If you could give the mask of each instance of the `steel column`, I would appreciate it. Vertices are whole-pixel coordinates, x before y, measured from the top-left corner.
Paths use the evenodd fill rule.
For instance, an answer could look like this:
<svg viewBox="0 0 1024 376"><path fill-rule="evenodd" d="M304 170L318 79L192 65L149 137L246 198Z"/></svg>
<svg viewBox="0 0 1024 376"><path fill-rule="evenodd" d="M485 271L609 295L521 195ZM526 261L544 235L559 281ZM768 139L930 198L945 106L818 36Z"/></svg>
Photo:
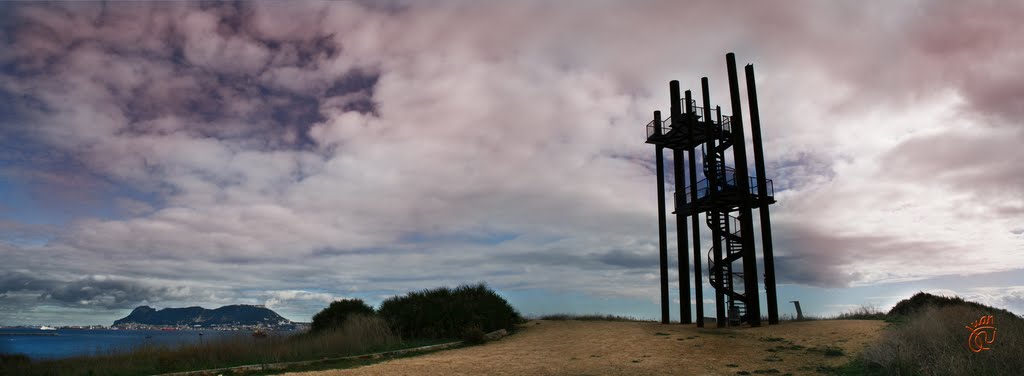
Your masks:
<svg viewBox="0 0 1024 376"><path fill-rule="evenodd" d="M726 302L724 292L722 288L715 288L716 318L716 327L725 327L727 322L725 306ZM718 266L722 266L722 237L721 230L716 226L712 226L713 257L714 265ZM708 201L713 201L712 197L716 195L713 187L717 187L717 166L715 166L707 177L709 189L708 196ZM712 127L707 127L708 131L708 150L707 154L713 153L716 146L715 138L710 135L713 133ZM722 272L725 267L716 267L714 273L716 282L722 285L724 276ZM711 210L705 215L710 215L713 223L718 223L722 214L715 210ZM720 106L715 106L718 114L717 120L718 124L722 124L722 114Z"/></svg>
<svg viewBox="0 0 1024 376"><path fill-rule="evenodd" d="M656 149L657 196L659 211L658 215L659 223L659 247L660 269L661 305L662 323L666 324L669 323L669 304L667 254L667 240L665 196L664 168L663 151L664 147L659 145ZM662 134L661 123L661 115L660 111L655 111L655 134Z"/></svg>
<svg viewBox="0 0 1024 376"><path fill-rule="evenodd" d="M760 326L760 310L756 258L756 252L753 241L752 204L750 196L749 177L747 166L741 104L735 58L734 53L728 53L726 57L732 110L734 160L736 177L735 181L738 189L742 192L743 202L739 209L739 216L742 233L743 254L742 259L744 278L744 291L746 311L750 325L756 327Z"/></svg>
<svg viewBox="0 0 1024 376"><path fill-rule="evenodd" d="M680 209L679 196L681 192L685 195L685 186L684 151L678 148L673 150L676 219L677 241L677 255L679 279L680 303L680 324L691 324L690 291L688 252L688 235L686 225L687 213ZM670 84L671 113L673 124L682 124L679 102L679 81L673 80ZM687 91L687 99L689 99L689 91Z"/></svg>
<svg viewBox="0 0 1024 376"><path fill-rule="evenodd" d="M757 179L759 203L758 204L761 228L764 274L769 324L774 325L779 323L779 319L776 286L774 265L769 203L766 199L768 191L763 150L754 72L752 65L746 65L745 70L750 117L755 167Z"/></svg>
<svg viewBox="0 0 1024 376"><path fill-rule="evenodd" d="M702 276L701 258L703 254L700 244L699 237L699 213L695 207L692 211L692 219L693 239L694 247L693 251L694 259L694 277L697 323L697 327L704 327L703 297L703 293L702 289L703 285ZM701 81L703 101L703 119L706 124L712 122L710 104L709 85L707 77L703 77ZM695 154L695 148L690 150L690 166L691 196L696 200L697 190L697 171ZM709 136L708 146L714 146ZM705 127L710 131L711 127Z"/></svg>

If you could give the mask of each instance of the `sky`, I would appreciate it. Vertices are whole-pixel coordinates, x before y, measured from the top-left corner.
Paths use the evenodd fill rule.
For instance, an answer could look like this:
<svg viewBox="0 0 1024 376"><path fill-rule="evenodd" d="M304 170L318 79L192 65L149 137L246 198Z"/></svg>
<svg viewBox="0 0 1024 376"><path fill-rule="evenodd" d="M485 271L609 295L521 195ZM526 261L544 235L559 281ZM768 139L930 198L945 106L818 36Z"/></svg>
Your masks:
<svg viewBox="0 0 1024 376"><path fill-rule="evenodd" d="M917 291L959 296L1024 314L1024 70L1024 33L1018 32L1024 3L1009 1L730 2L732 1L510 1L3 3L0 13L0 324L109 324L136 306L168 307L264 304L292 320L305 321L334 299L361 298L373 306L389 296L432 287L485 282L527 315L566 312L658 317L658 248L654 148L643 141L653 110L669 110L668 81L699 93L701 76L711 81L711 101L731 113L724 55L734 51L739 65L755 64L766 164L778 202L771 209L781 314L795 313L788 301L800 300L805 314L830 315L865 305L886 309ZM678 301L674 231L669 232L672 297ZM713 294L706 281L700 303L713 313Z"/></svg>

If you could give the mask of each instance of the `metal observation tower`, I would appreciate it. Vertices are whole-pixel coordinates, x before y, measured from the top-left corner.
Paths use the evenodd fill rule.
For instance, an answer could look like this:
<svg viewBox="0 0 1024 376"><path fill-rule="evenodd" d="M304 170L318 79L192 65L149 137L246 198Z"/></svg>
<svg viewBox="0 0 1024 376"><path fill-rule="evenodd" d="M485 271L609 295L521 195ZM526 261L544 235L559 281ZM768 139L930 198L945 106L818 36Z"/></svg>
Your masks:
<svg viewBox="0 0 1024 376"><path fill-rule="evenodd" d="M705 215L704 223L710 230L712 243L706 253L709 284L715 289L717 327L747 323L751 326L760 326L762 317L758 288L761 279L758 273L753 210L758 209L768 319L770 324L778 324L778 313L769 206L775 202L772 181L766 178L753 66L745 66L748 103L754 158L755 176L748 173L744 123L734 53L726 54L732 116L723 115L720 106L711 107L707 77L701 78L702 106L697 106L688 89L681 99L678 81L670 81L670 113L665 119L659 111L654 111L654 120L647 124L646 143L656 146L659 223L661 300L662 322L669 323L668 271L664 157L663 149L672 149L675 185L675 208L679 269L681 323L691 323L687 217L691 218L697 326L704 327L700 232L700 214ZM701 165L702 179L698 180L698 159Z"/></svg>

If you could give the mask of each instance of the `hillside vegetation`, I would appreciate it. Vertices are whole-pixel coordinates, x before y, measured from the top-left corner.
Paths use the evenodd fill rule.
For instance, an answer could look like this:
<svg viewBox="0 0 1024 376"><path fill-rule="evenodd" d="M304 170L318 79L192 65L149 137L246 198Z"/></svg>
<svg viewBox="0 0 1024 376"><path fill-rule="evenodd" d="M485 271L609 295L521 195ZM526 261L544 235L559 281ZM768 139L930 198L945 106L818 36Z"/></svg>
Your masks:
<svg viewBox="0 0 1024 376"><path fill-rule="evenodd" d="M847 372L853 374L923 375L1020 375L1024 367L1024 319L1008 311L953 297L937 296L925 293L920 293L898 303L887 315L887 320L893 323L876 343L869 344ZM992 316L992 324L995 337L990 344L983 337L979 340L989 350L972 351L970 342L972 329L985 316Z"/></svg>
<svg viewBox="0 0 1024 376"><path fill-rule="evenodd" d="M445 287L414 292L386 299L378 311L357 299L336 301L314 316L311 331L290 336L277 334L254 337L246 335L220 338L202 343L179 346L141 345L127 351L112 351L95 355L52 360L34 360L19 354L0 354L0 375L135 375L219 368L242 365L300 361L348 356L429 345L460 338L472 343L483 342L486 332L502 329L511 329L522 320L519 314L505 299L483 284ZM177 320L181 313L194 313L202 308L173 309L157 311L147 307L139 307L131 316L154 320Z"/></svg>
<svg viewBox="0 0 1024 376"><path fill-rule="evenodd" d="M319 333L332 328L337 328L343 326L348 319L359 316L372 316L375 312L373 308L360 299L344 299L332 302L328 307L313 316L310 331L313 333Z"/></svg>
<svg viewBox="0 0 1024 376"><path fill-rule="evenodd" d="M409 293L403 296L392 297L382 302L376 314L390 323L395 331L404 337L419 338L461 338L472 341L478 341L484 333L502 329L513 330L515 325L523 321L522 317L505 299L483 284L465 285L454 288L444 287Z"/></svg>

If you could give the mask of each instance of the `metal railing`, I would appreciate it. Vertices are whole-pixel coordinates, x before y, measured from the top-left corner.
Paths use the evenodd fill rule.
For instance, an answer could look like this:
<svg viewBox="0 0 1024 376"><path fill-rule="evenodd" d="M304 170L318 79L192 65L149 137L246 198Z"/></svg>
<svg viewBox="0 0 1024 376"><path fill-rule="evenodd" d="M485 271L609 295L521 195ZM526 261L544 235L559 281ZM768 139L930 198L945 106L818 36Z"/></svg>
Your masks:
<svg viewBox="0 0 1024 376"><path fill-rule="evenodd" d="M686 102L685 98L680 98L680 107L684 112L686 107ZM690 103L691 107L697 108L696 107L696 99L691 99Z"/></svg>
<svg viewBox="0 0 1024 376"><path fill-rule="evenodd" d="M774 197L774 190L773 183L772 179L765 179L767 197ZM758 194L758 182L756 177L751 177L750 187L753 194Z"/></svg>
<svg viewBox="0 0 1024 376"><path fill-rule="evenodd" d="M656 134L655 123L656 122L652 119L646 126L647 132L647 138L649 138L655 134Z"/></svg>
<svg viewBox="0 0 1024 376"><path fill-rule="evenodd" d="M683 192L676 191L676 197L678 201L680 195L682 195L682 203L689 204L707 196L710 190L708 183L708 179L702 179L696 183L696 197L691 197L691 186L685 187ZM716 192L720 192L729 189L735 189L737 175L734 169L726 169L724 182L718 185ZM748 183L749 193L753 195L758 195L758 179L754 176L748 176ZM773 179L766 179L767 193L767 197L774 197Z"/></svg>
<svg viewBox="0 0 1024 376"><path fill-rule="evenodd" d="M727 214L725 215L727 223L726 228L730 234L739 234L741 230L741 225L738 218Z"/></svg>
<svg viewBox="0 0 1024 376"><path fill-rule="evenodd" d="M704 114L703 107L693 106L692 109L694 113L699 117L697 118L703 118ZM718 114L718 109L716 108L711 108L711 115L710 122L714 123L716 121Z"/></svg>
<svg viewBox="0 0 1024 376"><path fill-rule="evenodd" d="M727 132L731 133L732 131L732 116L722 115L722 122L721 127L720 127L723 132Z"/></svg>
<svg viewBox="0 0 1024 376"><path fill-rule="evenodd" d="M661 134L663 135L671 132L674 126L673 120L670 113L666 118L662 120L661 127ZM722 123L719 128L721 132L732 133L732 116L721 115ZM656 134L655 122L653 119L646 124L647 139ZM712 118L707 120L707 123L714 124L719 116L719 112L718 108L713 108L711 111ZM696 114L698 119L700 119L704 117L703 107L698 107L694 105L691 110Z"/></svg>
<svg viewBox="0 0 1024 376"><path fill-rule="evenodd" d="M667 118L662 120L661 129L661 134L663 135L669 133L673 127L672 117L670 114ZM647 139L656 134L655 121L651 120L646 126L647 132Z"/></svg>

